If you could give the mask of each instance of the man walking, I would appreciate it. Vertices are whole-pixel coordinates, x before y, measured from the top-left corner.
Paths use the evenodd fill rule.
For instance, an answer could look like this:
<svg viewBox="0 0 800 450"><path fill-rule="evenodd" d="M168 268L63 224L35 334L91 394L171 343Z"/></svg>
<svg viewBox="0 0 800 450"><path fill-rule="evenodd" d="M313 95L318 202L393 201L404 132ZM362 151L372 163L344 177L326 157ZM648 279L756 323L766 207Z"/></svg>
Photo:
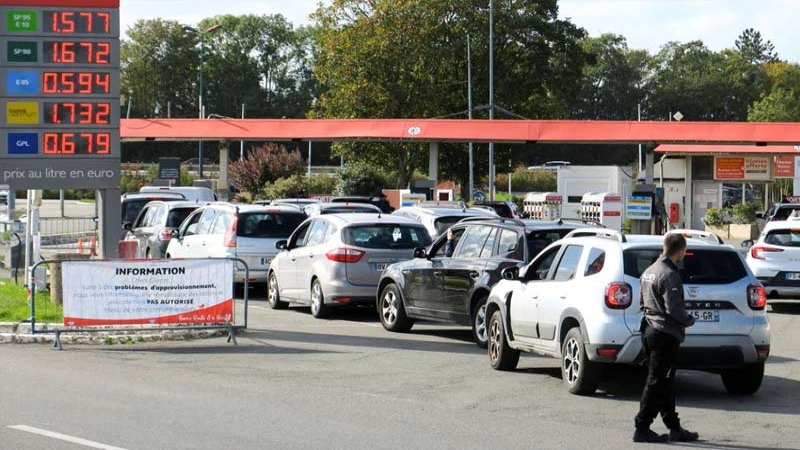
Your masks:
<svg viewBox="0 0 800 450"><path fill-rule="evenodd" d="M681 442L696 441L699 437L698 433L688 431L682 428L676 411L672 375L672 369L679 347L685 336L685 328L694 325L694 318L685 311L682 281L678 272L677 265L685 256L687 244L685 238L681 235L676 234L665 237L662 255L655 263L645 270L640 279L640 304L644 314L641 326L642 343L648 365L648 375L641 399L639 411L635 418L634 442L665 442L669 440ZM659 412L664 423L669 430L669 434L657 434L649 428Z"/></svg>

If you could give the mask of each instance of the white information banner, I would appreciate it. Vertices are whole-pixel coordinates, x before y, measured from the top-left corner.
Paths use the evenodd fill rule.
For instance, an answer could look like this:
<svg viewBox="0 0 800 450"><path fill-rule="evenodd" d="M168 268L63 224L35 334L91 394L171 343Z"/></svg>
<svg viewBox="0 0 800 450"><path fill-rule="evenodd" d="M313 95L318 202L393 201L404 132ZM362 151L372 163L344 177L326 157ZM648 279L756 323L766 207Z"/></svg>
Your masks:
<svg viewBox="0 0 800 450"><path fill-rule="evenodd" d="M62 263L64 320L64 325L73 326L98 325L147 324L212 324L233 323L234 317L233 282L234 262L229 260L210 260L181 260L167 261L149 260L127 261L74 261Z"/></svg>

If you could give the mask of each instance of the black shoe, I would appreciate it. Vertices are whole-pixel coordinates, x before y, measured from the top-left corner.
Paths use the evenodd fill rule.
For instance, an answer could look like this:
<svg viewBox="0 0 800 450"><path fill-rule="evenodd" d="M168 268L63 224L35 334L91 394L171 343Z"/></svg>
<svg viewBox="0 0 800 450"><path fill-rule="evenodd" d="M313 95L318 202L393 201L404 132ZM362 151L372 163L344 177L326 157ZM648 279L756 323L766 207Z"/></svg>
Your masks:
<svg viewBox="0 0 800 450"><path fill-rule="evenodd" d="M655 432L648 428L644 429L636 429L633 435L633 442L660 443L664 443L668 442L669 438L668 434L659 434Z"/></svg>
<svg viewBox="0 0 800 450"><path fill-rule="evenodd" d="M669 435L669 440L676 442L691 442L699 440L699 434L696 432L692 432L682 428L683 427L679 427L670 430Z"/></svg>

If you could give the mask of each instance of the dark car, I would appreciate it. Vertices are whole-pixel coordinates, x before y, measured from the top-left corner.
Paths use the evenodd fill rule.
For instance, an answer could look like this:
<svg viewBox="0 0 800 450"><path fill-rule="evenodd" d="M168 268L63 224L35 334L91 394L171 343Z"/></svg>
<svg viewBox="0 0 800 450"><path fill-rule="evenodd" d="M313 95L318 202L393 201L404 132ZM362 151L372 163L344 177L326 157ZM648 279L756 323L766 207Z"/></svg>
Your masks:
<svg viewBox="0 0 800 450"><path fill-rule="evenodd" d="M136 220L143 207L148 203L152 201L172 201L187 200L183 194L172 192L158 192L156 193L138 193L124 194L121 198L121 211L122 225L124 229L126 223L131 224ZM123 230L123 237L125 234L125 230Z"/></svg>
<svg viewBox="0 0 800 450"><path fill-rule="evenodd" d="M507 267L516 266L520 267L531 261L541 249L575 229L589 226L578 223L566 223L559 221L526 221L503 219L486 219L470 218L452 226L452 246L447 247L448 233L444 233L427 249L420 248L415 251L415 259L390 265L383 273L378 287L377 308L383 327L390 331L403 332L411 328L416 318L471 326L474 340L484 348L487 342L485 307L490 290L501 278L501 271ZM445 253L451 249L451 256Z"/></svg>
<svg viewBox="0 0 800 450"><path fill-rule="evenodd" d="M472 207L484 207L489 208L495 211L500 217L509 218L519 218L518 210L517 206L513 202L505 201L485 201L481 202L475 202Z"/></svg>
<svg viewBox="0 0 800 450"><path fill-rule="evenodd" d="M353 196L343 196L341 197L333 197L330 201L330 203L366 203L374 205L381 209L382 212L388 214L392 212L392 209L385 197Z"/></svg>
<svg viewBox="0 0 800 450"><path fill-rule="evenodd" d="M193 201L151 201L144 206L133 224L126 224L125 228L129 233L125 240L137 240L136 258L163 258L172 236L172 231L179 228L182 222L195 210L202 205Z"/></svg>

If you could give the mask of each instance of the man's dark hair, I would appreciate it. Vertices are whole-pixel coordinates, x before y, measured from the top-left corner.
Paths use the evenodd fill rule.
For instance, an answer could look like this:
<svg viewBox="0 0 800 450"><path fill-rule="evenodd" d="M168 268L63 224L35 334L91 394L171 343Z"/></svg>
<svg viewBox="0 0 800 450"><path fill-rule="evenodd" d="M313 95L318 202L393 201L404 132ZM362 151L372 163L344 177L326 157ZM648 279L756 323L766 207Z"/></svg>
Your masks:
<svg viewBox="0 0 800 450"><path fill-rule="evenodd" d="M679 234L671 234L665 237L663 246L664 254L671 257L686 249L687 245L686 239L683 235Z"/></svg>

